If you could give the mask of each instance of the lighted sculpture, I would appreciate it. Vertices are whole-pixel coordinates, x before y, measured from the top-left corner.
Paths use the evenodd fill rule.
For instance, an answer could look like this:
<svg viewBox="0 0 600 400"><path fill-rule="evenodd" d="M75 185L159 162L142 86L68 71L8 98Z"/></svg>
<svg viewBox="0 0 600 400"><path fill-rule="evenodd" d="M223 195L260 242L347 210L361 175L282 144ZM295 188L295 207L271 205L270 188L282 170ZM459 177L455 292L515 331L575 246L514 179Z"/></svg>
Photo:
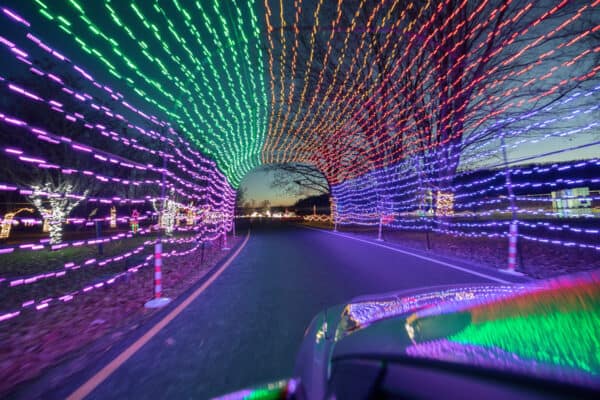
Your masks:
<svg viewBox="0 0 600 400"><path fill-rule="evenodd" d="M57 185L51 183L47 183L43 185L32 185L33 193L29 195L29 199L44 218L44 227L47 225L50 235L50 243L55 244L62 243L63 225L71 212L81 201L85 199L89 191L85 190L83 195L73 195L73 185L67 182L63 182ZM50 203L50 209L45 208L44 201Z"/></svg>
<svg viewBox="0 0 600 400"><path fill-rule="evenodd" d="M171 235L175 228L178 218L179 209L183 208L181 204L171 199L167 198L162 201L162 205L160 202L157 204L156 200L152 200L152 204L154 209L159 215L158 220L158 225L159 229L164 229L167 235ZM173 191L171 191L171 195L173 195Z"/></svg>
<svg viewBox="0 0 600 400"><path fill-rule="evenodd" d="M50 232L50 220L51 210L49 209L41 209L40 212L42 215L43 219L42 232L46 233Z"/></svg>
<svg viewBox="0 0 600 400"><path fill-rule="evenodd" d="M131 231L135 234L137 234L139 229L139 211L135 208L132 212L130 220Z"/></svg>
<svg viewBox="0 0 600 400"><path fill-rule="evenodd" d="M113 205L110 210L110 222L109 224L110 228L116 228L117 226L116 208Z"/></svg>
<svg viewBox="0 0 600 400"><path fill-rule="evenodd" d="M186 224L189 226L193 226L195 222L196 216L196 211L193 205L193 203L190 203L188 206L186 213Z"/></svg>
<svg viewBox="0 0 600 400"><path fill-rule="evenodd" d="M14 217L19 213L25 211L32 213L34 212L34 209L28 208L21 208L15 211L5 214L4 218L3 218L1 227L0 232L0 239L5 239L9 237L11 230Z"/></svg>
<svg viewBox="0 0 600 400"><path fill-rule="evenodd" d="M437 198L436 216L441 217L446 217L454 215L454 194L452 193L438 191L436 196Z"/></svg>

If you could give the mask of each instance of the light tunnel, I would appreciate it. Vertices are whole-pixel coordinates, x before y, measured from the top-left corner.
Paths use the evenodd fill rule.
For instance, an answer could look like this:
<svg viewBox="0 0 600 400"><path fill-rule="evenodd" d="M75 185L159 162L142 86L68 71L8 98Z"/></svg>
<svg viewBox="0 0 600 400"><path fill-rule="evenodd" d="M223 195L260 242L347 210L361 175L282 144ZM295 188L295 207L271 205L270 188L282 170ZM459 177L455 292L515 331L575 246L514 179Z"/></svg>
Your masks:
<svg viewBox="0 0 600 400"><path fill-rule="evenodd" d="M577 371L598 390L598 275L600 244L600 0L21 0L0 1L0 327L2 350L0 396L61 398L80 376L92 374L69 398L81 398L98 386L95 397L145 398L158 396L210 398L252 378L294 377L284 386L292 392L309 379L337 384L335 361L348 362L339 341L359 330L355 347L372 332L386 355L392 342L408 347L371 370L360 351L371 398L388 393L376 387L394 378L391 360L402 361L402 375L414 366L432 376L423 363L403 362L422 353L462 362L471 358L478 377L510 384L510 394L526 381L556 396L577 393ZM294 206L240 213L244 176L272 165L307 166L323 175L328 196L303 196ZM514 364L505 377L481 374L486 356L501 368ZM284 372L303 332L305 340L297 364L303 372ZM544 285L535 279L560 276ZM147 310L167 306L160 314ZM322 377L312 366L324 366Z"/></svg>
<svg viewBox="0 0 600 400"><path fill-rule="evenodd" d="M233 215L235 191L244 175L262 164L305 163L323 172L331 189L335 223L342 225L384 225L389 229L429 231L468 237L508 237L515 220L524 239L600 251L594 238L584 235L563 242L552 235L555 229L582 230L577 218L566 225L552 218L564 214L595 218L592 204L600 197L597 177L599 80L598 1L569 2L499 1L335 1L313 0L246 2L198 1L68 2L68 7L59 7L49 0L11 3L2 8L3 29L0 42L5 62L0 79L4 99L0 118L5 142L4 155L10 168L30 173L27 179L2 178L2 191L52 199L54 187L77 175L94 184L74 185L61 193L91 205L117 206L119 218L128 219L134 205L170 200L173 206L228 219ZM574 189L584 200L575 207L567 205ZM39 116L46 112L54 116L50 121ZM166 194L159 191L165 178Z"/></svg>

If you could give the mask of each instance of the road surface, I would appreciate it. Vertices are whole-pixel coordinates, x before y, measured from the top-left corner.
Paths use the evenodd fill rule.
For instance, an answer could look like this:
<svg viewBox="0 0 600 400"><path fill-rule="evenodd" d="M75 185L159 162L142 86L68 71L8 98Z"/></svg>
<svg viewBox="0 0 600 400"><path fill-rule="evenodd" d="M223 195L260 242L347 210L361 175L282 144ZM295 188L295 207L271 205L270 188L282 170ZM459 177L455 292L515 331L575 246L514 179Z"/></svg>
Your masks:
<svg viewBox="0 0 600 400"><path fill-rule="evenodd" d="M514 279L490 270L476 269L474 274L424 259L397 252L387 248L326 232L291 226L254 226L248 242L239 255L208 288L146 344L99 385L88 397L94 399L167 399L202 399L291 375L295 357L305 329L314 315L324 308L347 301L354 296L433 285L482 282L491 282L487 275L494 279L509 280ZM64 388L60 396L69 395L101 368L100 364Z"/></svg>

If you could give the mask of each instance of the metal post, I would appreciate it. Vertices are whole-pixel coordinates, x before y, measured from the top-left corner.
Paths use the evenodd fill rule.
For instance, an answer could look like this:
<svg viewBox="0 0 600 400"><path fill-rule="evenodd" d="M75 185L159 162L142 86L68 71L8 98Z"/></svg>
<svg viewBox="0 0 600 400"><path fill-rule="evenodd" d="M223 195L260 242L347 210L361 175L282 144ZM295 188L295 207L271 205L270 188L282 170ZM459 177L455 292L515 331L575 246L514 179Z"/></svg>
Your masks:
<svg viewBox="0 0 600 400"><path fill-rule="evenodd" d="M97 220L95 223L96 237L98 241L98 245L97 246L99 255L103 255L103 244L101 240L102 238L102 222Z"/></svg>
<svg viewBox="0 0 600 400"><path fill-rule="evenodd" d="M159 300L162 296L162 242L158 241L155 245L154 255L155 265L154 284L155 282L154 289L154 298Z"/></svg>
<svg viewBox="0 0 600 400"><path fill-rule="evenodd" d="M380 214L379 224L378 233L378 238L375 240L379 241L383 241L382 234L383 215L384 214Z"/></svg>
<svg viewBox="0 0 600 400"><path fill-rule="evenodd" d="M504 134L501 137L501 144L505 168L506 182L510 211L511 209L511 223L509 229L508 265L504 272L516 275L523 275L516 271L517 263L518 228L517 208L511 178L511 171L508 165L508 160L505 143Z"/></svg>
<svg viewBox="0 0 600 400"><path fill-rule="evenodd" d="M512 221L510 225L509 232L509 245L508 266L508 270L514 272L516 269L517 261L517 249L518 227L516 221Z"/></svg>
<svg viewBox="0 0 600 400"><path fill-rule="evenodd" d="M162 204L161 209L161 217L160 219L161 223L159 226L159 241L162 240L161 230L160 229L160 225L164 225L164 215L166 203L165 195L166 177L166 156L163 151L163 165L162 174L161 195Z"/></svg>
<svg viewBox="0 0 600 400"><path fill-rule="evenodd" d="M227 237L226 220L224 217L222 225L223 227L223 247L222 249L223 251L230 250L229 246L228 248Z"/></svg>
<svg viewBox="0 0 600 400"><path fill-rule="evenodd" d="M206 241L202 240L201 255L200 265L202 266L204 261L205 253L205 242Z"/></svg>
<svg viewBox="0 0 600 400"><path fill-rule="evenodd" d="M160 215L160 221L157 241L155 245L154 257L155 263L154 286L154 298L145 303L145 308L159 308L168 304L171 300L170 298L162 297L162 233L161 226L164 221L161 219L164 217L165 203L166 160L166 157L163 151L163 167L162 174L161 197L162 203Z"/></svg>
<svg viewBox="0 0 600 400"><path fill-rule="evenodd" d="M145 308L159 308L164 306L168 304L171 300L170 298L162 297L162 243L159 239L155 245L154 256L155 263L154 282L154 298L145 303Z"/></svg>

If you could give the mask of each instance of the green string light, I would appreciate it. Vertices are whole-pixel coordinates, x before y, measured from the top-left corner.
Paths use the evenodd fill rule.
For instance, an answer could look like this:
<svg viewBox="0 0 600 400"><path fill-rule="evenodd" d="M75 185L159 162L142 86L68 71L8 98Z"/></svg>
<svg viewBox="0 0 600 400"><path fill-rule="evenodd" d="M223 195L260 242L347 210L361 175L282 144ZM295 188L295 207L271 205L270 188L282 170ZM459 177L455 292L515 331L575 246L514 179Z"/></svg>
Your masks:
<svg viewBox="0 0 600 400"><path fill-rule="evenodd" d="M597 333L600 326L600 296L596 293L578 290L575 297L557 296L550 301L538 300L532 294L529 307L520 313L473 323L460 332L449 337L450 340L465 344L473 344L488 347L496 347L515 354L524 359L535 360L539 362L583 370L596 375L600 375L600 338ZM494 305L487 307L493 312ZM509 302L507 308L512 307Z"/></svg>
<svg viewBox="0 0 600 400"><path fill-rule="evenodd" d="M138 96L139 104L149 103L175 125L203 152L214 159L233 185L237 186L245 174L261 163L261 153L267 126L268 105L264 75L265 68L261 61L256 63L251 60L263 60L258 25L252 2L224 4L216 0L207 5L197 1L187 9L177 0L173 0L168 4L155 0L150 8L134 1L127 4L108 1L104 4L105 14L91 13L77 1L70 0L71 10L61 10L60 14L51 10L52 3L35 0L40 7L39 12L74 40L75 44L85 53L99 60L108 73L124 83Z"/></svg>

